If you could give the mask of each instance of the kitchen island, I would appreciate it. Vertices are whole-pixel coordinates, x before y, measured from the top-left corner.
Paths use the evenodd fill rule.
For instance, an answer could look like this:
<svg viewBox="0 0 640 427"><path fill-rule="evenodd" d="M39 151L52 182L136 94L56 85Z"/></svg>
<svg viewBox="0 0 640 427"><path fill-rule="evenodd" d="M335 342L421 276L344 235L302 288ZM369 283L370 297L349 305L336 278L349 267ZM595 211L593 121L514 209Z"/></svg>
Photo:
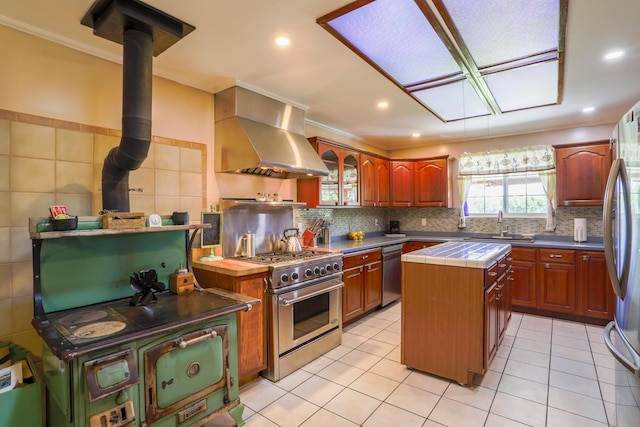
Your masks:
<svg viewBox="0 0 640 427"><path fill-rule="evenodd" d="M469 385L473 385L473 375L485 373L497 350L499 339L504 333L510 312L509 305L509 263L510 245L478 242L449 242L402 255L402 324L401 361L404 365Z"/></svg>

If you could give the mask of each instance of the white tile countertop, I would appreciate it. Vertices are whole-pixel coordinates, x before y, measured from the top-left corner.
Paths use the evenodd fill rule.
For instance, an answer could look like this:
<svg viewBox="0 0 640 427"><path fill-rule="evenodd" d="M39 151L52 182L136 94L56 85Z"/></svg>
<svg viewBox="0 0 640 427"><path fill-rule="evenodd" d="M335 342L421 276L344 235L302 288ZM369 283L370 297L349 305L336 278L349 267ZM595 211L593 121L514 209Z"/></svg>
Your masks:
<svg viewBox="0 0 640 427"><path fill-rule="evenodd" d="M419 250L402 255L401 260L405 262L445 265L452 266L474 268L487 268L496 261L510 252L511 248L510 244L459 241L452 241Z"/></svg>

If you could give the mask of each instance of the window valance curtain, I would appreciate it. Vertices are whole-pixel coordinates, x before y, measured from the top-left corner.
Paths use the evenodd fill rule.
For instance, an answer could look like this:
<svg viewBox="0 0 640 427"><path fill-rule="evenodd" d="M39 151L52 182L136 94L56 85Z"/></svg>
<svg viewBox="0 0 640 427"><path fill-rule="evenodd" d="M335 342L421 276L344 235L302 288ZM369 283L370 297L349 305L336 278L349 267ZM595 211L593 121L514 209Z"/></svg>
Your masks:
<svg viewBox="0 0 640 427"><path fill-rule="evenodd" d="M555 168L555 155L554 148L550 146L535 146L528 147L477 153L466 153L461 155L459 161L459 175L486 175L518 172L539 171L549 170Z"/></svg>

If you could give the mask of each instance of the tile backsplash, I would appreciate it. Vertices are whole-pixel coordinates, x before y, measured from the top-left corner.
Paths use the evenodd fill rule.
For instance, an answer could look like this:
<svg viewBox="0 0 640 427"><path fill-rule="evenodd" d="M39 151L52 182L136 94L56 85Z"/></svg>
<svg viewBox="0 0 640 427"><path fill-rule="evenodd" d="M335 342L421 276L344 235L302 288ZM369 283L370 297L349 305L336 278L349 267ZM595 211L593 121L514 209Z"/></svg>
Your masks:
<svg viewBox="0 0 640 427"><path fill-rule="evenodd" d="M304 227L308 226L314 218L320 218L331 223L331 237L344 236L350 231L361 230L365 232L383 232L388 230L390 220L399 220L401 232L455 232L460 231L457 226L459 209L436 208L320 208L318 209L297 209L297 221ZM587 218L587 233L589 237L603 237L602 208L558 208L556 215L557 226L555 231L551 232L545 231L546 218L528 218L504 216L503 226L510 226L510 233L563 236L573 236L574 218ZM500 226L497 222L497 216L466 217L467 228L461 231L473 233L488 233L499 232ZM424 218L426 225L421 225Z"/></svg>
<svg viewBox="0 0 640 427"><path fill-rule="evenodd" d="M37 355L41 354L41 341L31 324L33 313L33 280L31 243L28 233L28 218L32 216L47 216L51 205L64 203L72 214L83 216L97 215L102 208L101 181L102 164L108 151L120 142L120 131L58 120L0 109L0 278L0 311L6 314L0 323L0 341L13 341ZM193 222L199 222L201 212L206 205L206 145L202 144L153 136L148 156L139 169L131 172L129 178L131 211L167 215L176 210L188 211Z"/></svg>

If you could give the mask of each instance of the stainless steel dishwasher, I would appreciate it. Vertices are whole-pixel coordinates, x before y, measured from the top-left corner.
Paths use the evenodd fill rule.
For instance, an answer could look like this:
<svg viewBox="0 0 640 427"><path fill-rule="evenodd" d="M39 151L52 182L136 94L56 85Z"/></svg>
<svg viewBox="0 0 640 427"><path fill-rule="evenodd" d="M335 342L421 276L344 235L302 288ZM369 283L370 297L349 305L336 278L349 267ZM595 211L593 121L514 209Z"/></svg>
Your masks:
<svg viewBox="0 0 640 427"><path fill-rule="evenodd" d="M382 305L383 307L399 299L401 295L401 266L402 244L396 244L398 245L382 246L382 253L383 278L382 283Z"/></svg>

